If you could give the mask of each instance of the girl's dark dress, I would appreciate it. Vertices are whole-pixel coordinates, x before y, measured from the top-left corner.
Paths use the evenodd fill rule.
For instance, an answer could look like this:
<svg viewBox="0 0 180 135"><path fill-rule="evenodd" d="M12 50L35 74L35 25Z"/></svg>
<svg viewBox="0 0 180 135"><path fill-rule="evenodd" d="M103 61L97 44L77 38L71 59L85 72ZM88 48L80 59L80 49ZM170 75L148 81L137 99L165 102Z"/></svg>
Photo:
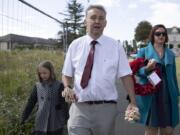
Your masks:
<svg viewBox="0 0 180 135"><path fill-rule="evenodd" d="M30 97L29 98L26 106L23 112L21 121L23 124L32 111L36 103L38 104L38 109L36 113L35 125L34 130L34 134L37 135L62 135L64 125L66 124L68 117L68 106L65 102L64 98L62 98L61 93L64 88L63 84L58 81L55 81L51 83L50 84L46 82L38 83L35 85Z"/></svg>

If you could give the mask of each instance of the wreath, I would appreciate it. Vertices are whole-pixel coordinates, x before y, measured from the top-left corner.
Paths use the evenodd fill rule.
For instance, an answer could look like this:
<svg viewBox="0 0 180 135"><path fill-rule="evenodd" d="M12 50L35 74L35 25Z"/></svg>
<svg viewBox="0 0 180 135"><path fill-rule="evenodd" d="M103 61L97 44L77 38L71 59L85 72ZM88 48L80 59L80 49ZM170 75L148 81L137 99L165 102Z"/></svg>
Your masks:
<svg viewBox="0 0 180 135"><path fill-rule="evenodd" d="M130 66L132 70L133 74L132 73L132 78L134 82L134 86L135 94L143 96L146 95L151 94L159 90L160 88L160 83L159 83L155 86L152 85L151 82L148 81L146 84L140 84L136 82L136 74L141 67L145 66L148 61L149 60L145 60L144 58L138 58L130 62ZM154 70L160 77L162 75L159 73L161 73L159 68L157 66Z"/></svg>

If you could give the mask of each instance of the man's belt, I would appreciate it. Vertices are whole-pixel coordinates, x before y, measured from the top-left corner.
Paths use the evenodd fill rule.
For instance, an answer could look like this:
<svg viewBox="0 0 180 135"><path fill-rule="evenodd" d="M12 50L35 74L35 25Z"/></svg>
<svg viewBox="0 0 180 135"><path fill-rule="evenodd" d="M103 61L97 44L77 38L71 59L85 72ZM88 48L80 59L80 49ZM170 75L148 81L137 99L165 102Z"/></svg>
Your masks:
<svg viewBox="0 0 180 135"><path fill-rule="evenodd" d="M106 101L108 100L101 100L97 101L86 101L82 103L86 103L90 105L95 104L108 104L106 103L111 104L117 104L117 101L112 100Z"/></svg>

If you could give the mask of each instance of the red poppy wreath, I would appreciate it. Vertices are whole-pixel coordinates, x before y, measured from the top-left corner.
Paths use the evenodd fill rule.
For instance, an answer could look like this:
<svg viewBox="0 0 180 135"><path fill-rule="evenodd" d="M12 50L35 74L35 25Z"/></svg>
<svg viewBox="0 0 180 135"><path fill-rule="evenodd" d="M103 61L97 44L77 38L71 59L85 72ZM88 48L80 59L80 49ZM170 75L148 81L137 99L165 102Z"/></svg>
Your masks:
<svg viewBox="0 0 180 135"><path fill-rule="evenodd" d="M134 87L135 91L135 94L143 96L146 95L151 94L159 90L160 86L160 83L155 86L152 85L149 81L145 84L140 84L136 82L136 74L140 68L146 65L145 63L146 63L144 58L138 58L130 62L130 66L132 70L133 74L132 76L134 83L135 89ZM160 76L160 70L157 66L155 70L154 70L157 74L158 75Z"/></svg>

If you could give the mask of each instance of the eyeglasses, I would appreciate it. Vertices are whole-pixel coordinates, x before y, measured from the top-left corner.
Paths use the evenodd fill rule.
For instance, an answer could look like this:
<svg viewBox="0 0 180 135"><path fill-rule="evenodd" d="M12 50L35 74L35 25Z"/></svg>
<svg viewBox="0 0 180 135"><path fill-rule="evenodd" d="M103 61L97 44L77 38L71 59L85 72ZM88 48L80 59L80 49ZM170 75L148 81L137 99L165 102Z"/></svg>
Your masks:
<svg viewBox="0 0 180 135"><path fill-rule="evenodd" d="M154 35L157 36L162 36L160 35L165 36L166 36L166 32L155 32Z"/></svg>

